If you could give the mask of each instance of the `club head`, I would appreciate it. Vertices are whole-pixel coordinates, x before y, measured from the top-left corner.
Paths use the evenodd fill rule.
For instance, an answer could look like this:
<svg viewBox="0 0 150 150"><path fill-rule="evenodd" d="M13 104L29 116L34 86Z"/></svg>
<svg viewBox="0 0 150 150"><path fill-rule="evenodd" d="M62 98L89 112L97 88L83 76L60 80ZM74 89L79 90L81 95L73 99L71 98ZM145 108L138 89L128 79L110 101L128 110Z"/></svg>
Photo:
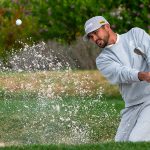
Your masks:
<svg viewBox="0 0 150 150"><path fill-rule="evenodd" d="M145 58L146 58L146 55L139 49L141 48L135 48L134 51L136 54L140 55Z"/></svg>

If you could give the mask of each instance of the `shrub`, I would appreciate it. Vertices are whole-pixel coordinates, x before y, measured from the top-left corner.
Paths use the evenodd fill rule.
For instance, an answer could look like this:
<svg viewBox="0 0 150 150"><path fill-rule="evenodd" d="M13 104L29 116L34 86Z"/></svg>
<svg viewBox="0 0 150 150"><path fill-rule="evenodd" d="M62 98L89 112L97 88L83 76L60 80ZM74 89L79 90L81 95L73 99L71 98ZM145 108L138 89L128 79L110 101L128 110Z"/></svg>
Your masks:
<svg viewBox="0 0 150 150"><path fill-rule="evenodd" d="M93 16L99 15L103 15L110 22L112 29L116 32L121 33L125 32L131 28L135 26L140 27L144 29L148 32L150 32L150 16L149 12L150 6L150 2L147 0L142 0L134 1L126 0L128 1L121 0L117 1L105 0L59 0L52 1L48 0L16 0L6 1L2 0L0 3L0 30L1 34L0 39L0 56L3 61L7 61L8 57L14 53L14 49L18 51L19 48L23 46L17 41L19 40L31 43L30 36L35 43L41 40L47 41L51 40L55 40L59 42L71 45L73 41L78 40L76 39L84 34L84 29L83 25L87 19ZM20 26L16 26L14 21L18 18L22 18L23 24ZM85 50L84 57L88 53ZM76 56L79 54L75 54Z"/></svg>

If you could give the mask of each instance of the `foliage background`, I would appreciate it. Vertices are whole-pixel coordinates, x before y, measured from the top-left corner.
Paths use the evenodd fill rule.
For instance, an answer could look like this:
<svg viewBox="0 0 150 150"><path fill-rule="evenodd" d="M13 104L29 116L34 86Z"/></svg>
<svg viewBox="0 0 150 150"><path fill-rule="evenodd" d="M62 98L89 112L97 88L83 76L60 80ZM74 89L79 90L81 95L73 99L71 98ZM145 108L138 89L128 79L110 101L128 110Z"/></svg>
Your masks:
<svg viewBox="0 0 150 150"><path fill-rule="evenodd" d="M150 0L139 0L135 1L131 0L120 0L116 1L110 0L54 0L56 1L48 0L6 0L8 1L2 0L0 2L0 34L1 32L0 41L0 57L3 62L7 62L8 58L15 52L18 52L23 45L18 41L21 41L29 44L35 42L44 41L46 42L51 40L69 46L76 42L77 39L83 36L84 32L84 24L87 19L93 16L99 15L103 15L110 23L112 28L115 32L122 33L127 31L133 27L137 26L142 28L150 33L150 11L149 13L150 5ZM23 22L21 26L16 26L15 22L17 18L20 18ZM73 50L79 53L84 48L82 47L77 50ZM83 65L82 69L90 69L90 67L84 66ZM84 50L85 53L89 53L88 51Z"/></svg>

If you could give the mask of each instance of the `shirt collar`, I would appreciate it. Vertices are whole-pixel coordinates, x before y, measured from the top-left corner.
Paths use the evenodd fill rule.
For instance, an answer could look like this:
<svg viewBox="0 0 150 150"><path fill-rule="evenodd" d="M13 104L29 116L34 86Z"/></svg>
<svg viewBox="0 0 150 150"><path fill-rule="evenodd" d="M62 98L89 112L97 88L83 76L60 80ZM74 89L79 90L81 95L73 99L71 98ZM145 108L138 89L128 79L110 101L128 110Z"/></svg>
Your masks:
<svg viewBox="0 0 150 150"><path fill-rule="evenodd" d="M109 48L113 46L113 45L118 43L119 41L119 37L120 39L119 34L117 34L117 39L115 43L110 45L108 45L104 48Z"/></svg>

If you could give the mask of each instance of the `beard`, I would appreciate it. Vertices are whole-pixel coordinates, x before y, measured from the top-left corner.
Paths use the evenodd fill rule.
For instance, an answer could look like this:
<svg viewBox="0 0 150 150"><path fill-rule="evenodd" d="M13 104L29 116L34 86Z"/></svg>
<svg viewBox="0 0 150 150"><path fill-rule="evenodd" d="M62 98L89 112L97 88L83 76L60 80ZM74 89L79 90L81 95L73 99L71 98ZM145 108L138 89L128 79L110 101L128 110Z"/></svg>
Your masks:
<svg viewBox="0 0 150 150"><path fill-rule="evenodd" d="M107 46L108 44L109 34L106 32L105 36L103 38L99 39L97 39L96 44L101 48L103 48Z"/></svg>
<svg viewBox="0 0 150 150"><path fill-rule="evenodd" d="M103 48L107 46L108 44L108 42L107 41L103 39L104 40L100 40L97 42L95 43L101 48Z"/></svg>

